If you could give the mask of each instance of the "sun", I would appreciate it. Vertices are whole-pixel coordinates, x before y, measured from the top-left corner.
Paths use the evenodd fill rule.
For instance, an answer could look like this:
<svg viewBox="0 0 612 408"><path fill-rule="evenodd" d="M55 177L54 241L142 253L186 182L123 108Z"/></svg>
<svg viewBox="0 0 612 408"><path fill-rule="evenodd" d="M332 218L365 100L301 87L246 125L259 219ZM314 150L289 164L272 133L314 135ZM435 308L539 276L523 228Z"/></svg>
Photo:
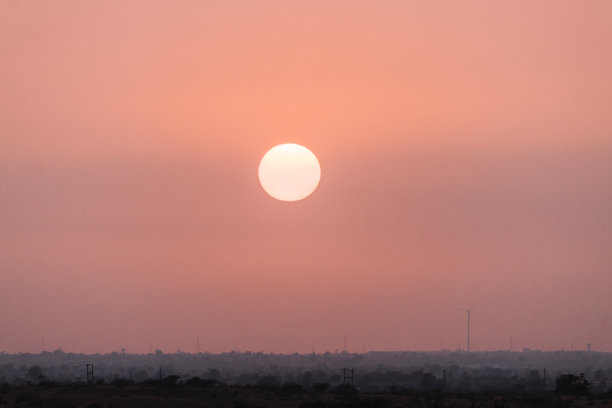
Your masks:
<svg viewBox="0 0 612 408"><path fill-rule="evenodd" d="M307 148L297 144L289 143L275 146L264 155L260 163L258 172L260 182L264 190L274 198L283 201L296 201L304 199L314 192L320 182L321 171L319 163L315 155Z"/></svg>

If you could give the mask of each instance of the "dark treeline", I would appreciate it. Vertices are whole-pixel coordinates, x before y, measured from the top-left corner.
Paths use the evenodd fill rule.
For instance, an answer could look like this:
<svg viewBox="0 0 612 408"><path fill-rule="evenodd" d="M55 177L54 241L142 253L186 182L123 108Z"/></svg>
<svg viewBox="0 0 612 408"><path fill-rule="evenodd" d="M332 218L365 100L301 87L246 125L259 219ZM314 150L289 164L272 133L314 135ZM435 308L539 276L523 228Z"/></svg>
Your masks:
<svg viewBox="0 0 612 408"><path fill-rule="evenodd" d="M165 354L160 351L148 354L111 353L107 354L75 354L57 350L53 352L8 354L0 353L0 384L17 385L48 383L69 384L87 381L86 364L94 364L93 383L153 383L162 381L180 385L203 381L207 384L223 384L244 386L277 387L299 386L305 389L333 389L351 381L355 388L365 392L390 392L394 393L443 390L450 392L517 391L521 392L552 390L565 380L572 387L588 384L589 393L604 393L612 387L612 353L577 351L542 352L538 351L508 352L392 352L301 354L270 354L249 352L213 354L207 353L181 353ZM355 370L353 378L344 377L344 368Z"/></svg>

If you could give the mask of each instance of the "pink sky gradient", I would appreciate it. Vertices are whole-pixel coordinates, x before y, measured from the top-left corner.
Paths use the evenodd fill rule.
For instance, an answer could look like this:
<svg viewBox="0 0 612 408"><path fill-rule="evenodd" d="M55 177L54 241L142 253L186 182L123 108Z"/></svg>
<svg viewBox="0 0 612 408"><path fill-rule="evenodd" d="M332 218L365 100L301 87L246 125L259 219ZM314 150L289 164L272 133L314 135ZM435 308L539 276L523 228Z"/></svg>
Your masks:
<svg viewBox="0 0 612 408"><path fill-rule="evenodd" d="M452 309L480 302L472 313L472 350L481 350L519 348L576 349L612 350L612 1L324 2L143 1L5 1L0 8L0 350L39 352L43 336L46 350L149 352L150 343L166 352L194 351L198 336L202 351L220 352L234 349L273 352L342 350L345 335L349 350L426 350L466 348L465 314ZM318 189L308 199L291 204L270 199L258 183L257 169L264 152L279 143L300 143L316 153L323 173Z"/></svg>

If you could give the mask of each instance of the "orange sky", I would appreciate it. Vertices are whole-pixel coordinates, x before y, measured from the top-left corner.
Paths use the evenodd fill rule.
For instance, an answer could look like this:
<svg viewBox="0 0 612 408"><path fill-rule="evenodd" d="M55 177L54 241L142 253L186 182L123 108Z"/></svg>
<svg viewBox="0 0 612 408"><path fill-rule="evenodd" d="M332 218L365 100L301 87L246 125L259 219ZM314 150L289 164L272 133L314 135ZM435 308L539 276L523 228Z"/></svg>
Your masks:
<svg viewBox="0 0 612 408"><path fill-rule="evenodd" d="M472 316L472 349L508 348L512 335L514 348L583 349L591 341L593 349L612 351L612 79L612 3L607 1L318 2L134 1L5 1L0 9L0 351L40 351L43 336L46 348L88 352L120 350L148 353L150 343L164 351L194 351L198 335L202 351L242 350L284 352L342 349L344 335L350 351L465 347L465 316L451 307L465 308L481 299ZM274 145L292 142L305 145L318 156L323 173L318 190L304 201L289 203L272 200L259 185L256 169L263 154Z"/></svg>

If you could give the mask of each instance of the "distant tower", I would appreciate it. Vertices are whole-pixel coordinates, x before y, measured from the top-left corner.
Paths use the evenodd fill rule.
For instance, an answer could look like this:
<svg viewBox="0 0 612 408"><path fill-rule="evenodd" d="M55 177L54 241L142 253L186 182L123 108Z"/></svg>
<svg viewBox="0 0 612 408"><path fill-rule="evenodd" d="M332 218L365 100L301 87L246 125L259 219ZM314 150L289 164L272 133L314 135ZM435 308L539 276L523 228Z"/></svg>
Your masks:
<svg viewBox="0 0 612 408"><path fill-rule="evenodd" d="M343 384L348 384L350 380L350 385L353 386L354 386L354 369L348 369L344 368L343 371Z"/></svg>
<svg viewBox="0 0 612 408"><path fill-rule="evenodd" d="M476 306L479 302L478 302L468 309L453 308L456 310L462 311L467 313L467 351L469 354L471 350L470 345L470 328L471 312Z"/></svg>
<svg viewBox="0 0 612 408"><path fill-rule="evenodd" d="M94 380L94 364L86 364L86 379L88 384L93 384Z"/></svg>
<svg viewBox="0 0 612 408"><path fill-rule="evenodd" d="M587 343L587 351L590 352L591 350L591 343Z"/></svg>
<svg viewBox="0 0 612 408"><path fill-rule="evenodd" d="M199 353L200 353L200 340L198 335L196 342L196 352Z"/></svg>
<svg viewBox="0 0 612 408"><path fill-rule="evenodd" d="M471 309L469 310L467 310L467 352L469 353L471 352L470 339L470 323Z"/></svg>

